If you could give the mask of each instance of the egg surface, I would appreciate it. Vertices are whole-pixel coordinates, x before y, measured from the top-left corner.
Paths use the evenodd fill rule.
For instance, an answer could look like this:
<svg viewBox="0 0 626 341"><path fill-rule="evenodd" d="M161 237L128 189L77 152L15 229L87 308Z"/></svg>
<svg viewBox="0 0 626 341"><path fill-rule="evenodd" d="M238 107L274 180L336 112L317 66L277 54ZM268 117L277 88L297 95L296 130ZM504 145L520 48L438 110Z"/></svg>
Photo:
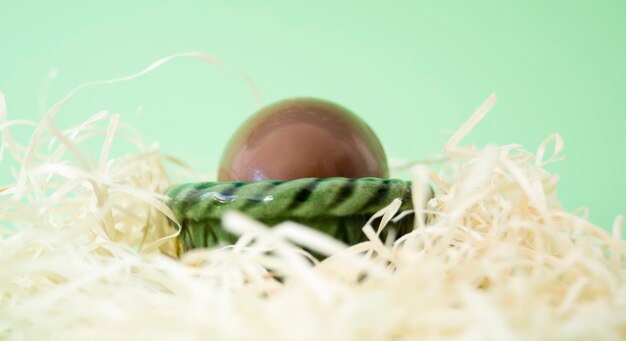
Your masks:
<svg viewBox="0 0 626 341"><path fill-rule="evenodd" d="M389 173L385 153L380 142L370 127L361 119L347 109L331 102L312 98L295 98L281 101L262 108L241 125L231 139L223 153L218 172L218 181L247 181L270 180L286 181L303 178L321 178L338 177L355 178L370 177L387 178Z"/></svg>

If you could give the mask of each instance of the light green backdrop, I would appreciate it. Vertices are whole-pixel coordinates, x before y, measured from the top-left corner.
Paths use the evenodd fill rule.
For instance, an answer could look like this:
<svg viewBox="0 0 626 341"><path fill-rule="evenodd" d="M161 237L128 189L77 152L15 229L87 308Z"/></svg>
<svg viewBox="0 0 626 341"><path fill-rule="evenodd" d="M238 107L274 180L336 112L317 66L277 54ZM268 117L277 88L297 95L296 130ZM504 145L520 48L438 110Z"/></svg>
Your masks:
<svg viewBox="0 0 626 341"><path fill-rule="evenodd" d="M266 103L292 96L317 96L341 103L364 117L380 136L389 156L403 158L424 158L437 152L449 136L492 91L499 95L499 104L467 139L478 144L516 142L533 149L550 133L558 131L565 140L567 161L552 168L562 176L560 195L567 208L590 206L592 220L608 227L616 215L626 211L626 162L624 157L626 117L626 1L526 1L317 1L308 3L297 1L63 1L4 1L0 7L0 90L6 94L10 118L39 118L39 103L46 76L54 66L59 75L49 86L46 102L48 106L79 83L128 74L165 55L185 51L203 51L215 55L231 68L213 68L191 60L177 61L138 81L88 90L67 106L60 116L60 126L76 123L104 108L123 114L124 120L138 126L148 140L159 141L163 149L206 171L214 169L226 140L239 123L256 108L246 84L229 70L242 69L254 78ZM7 169L2 168L2 183L7 181Z"/></svg>

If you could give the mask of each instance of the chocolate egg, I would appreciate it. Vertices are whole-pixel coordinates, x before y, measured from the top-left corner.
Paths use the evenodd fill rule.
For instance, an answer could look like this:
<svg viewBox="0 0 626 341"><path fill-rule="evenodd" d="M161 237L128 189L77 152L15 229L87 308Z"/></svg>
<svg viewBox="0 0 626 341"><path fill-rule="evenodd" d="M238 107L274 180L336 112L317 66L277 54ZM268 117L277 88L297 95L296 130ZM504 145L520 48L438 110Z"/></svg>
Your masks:
<svg viewBox="0 0 626 341"><path fill-rule="evenodd" d="M373 177L388 178L388 168L385 154L380 142L370 127L361 119L344 107L327 101L310 98L296 98L281 101L263 108L247 120L235 133L224 151L219 168L218 181L247 181L270 180L286 181L303 178L318 178L341 177L352 178Z"/></svg>

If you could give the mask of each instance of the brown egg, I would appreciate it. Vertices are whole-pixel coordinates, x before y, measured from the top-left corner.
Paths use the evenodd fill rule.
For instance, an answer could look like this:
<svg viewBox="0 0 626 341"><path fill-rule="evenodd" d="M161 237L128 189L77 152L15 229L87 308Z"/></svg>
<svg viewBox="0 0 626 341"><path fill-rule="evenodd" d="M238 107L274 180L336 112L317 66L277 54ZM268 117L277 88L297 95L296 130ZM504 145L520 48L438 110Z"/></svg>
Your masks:
<svg viewBox="0 0 626 341"><path fill-rule="evenodd" d="M310 98L296 98L285 100L266 106L249 118L235 133L224 151L219 168L218 181L242 181L275 180L283 181L311 177L321 178L336 177L358 178L363 177L388 177L388 168L385 153L377 137L367 124L347 109L331 102Z"/></svg>

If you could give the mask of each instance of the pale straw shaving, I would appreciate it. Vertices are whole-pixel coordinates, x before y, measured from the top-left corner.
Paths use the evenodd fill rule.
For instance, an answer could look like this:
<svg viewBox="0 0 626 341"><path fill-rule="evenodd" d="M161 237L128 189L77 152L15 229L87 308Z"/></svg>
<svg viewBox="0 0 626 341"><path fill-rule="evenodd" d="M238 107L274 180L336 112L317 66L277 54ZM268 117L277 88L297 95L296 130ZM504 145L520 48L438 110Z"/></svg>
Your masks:
<svg viewBox="0 0 626 341"><path fill-rule="evenodd" d="M177 159L161 155L157 148L147 148L125 157L111 157L111 144L125 136L143 145L132 130L124 128L119 116L102 111L75 127L63 131L53 125L53 117L80 87L56 104L35 127L29 143L22 145L9 134L10 127L34 123L8 120L4 98L0 93L1 158L16 161L16 183L0 189L0 339L187 339L354 340L477 339L485 340L570 339L623 340L626 336L626 292L624 268L626 248L621 238L624 216L616 218L611 235L588 221L586 209L568 213L561 208L556 192L558 178L542 167L561 159L563 141L556 133L543 142L534 156L517 145L477 147L463 147L462 140L495 103L495 95L489 97L447 143L439 163L418 165L414 172L413 198L416 211L399 212L399 198L376 214L382 223L372 227L373 219L362 229L370 240L350 247L321 233L290 221L271 229L239 213L228 213L223 220L227 229L243 236L234 246L195 250L178 257L178 226L161 193L173 182L164 169L164 163L181 164ZM419 217L415 230L392 243L378 239L385 225L414 213ZM139 73L112 81L88 83L94 85L133 79L152 70L175 57L184 56L217 62L204 54L182 54L160 60ZM98 137L104 142L99 154L91 155L80 143ZM301 247L329 256L320 263ZM436 196L426 202L431 186Z"/></svg>

